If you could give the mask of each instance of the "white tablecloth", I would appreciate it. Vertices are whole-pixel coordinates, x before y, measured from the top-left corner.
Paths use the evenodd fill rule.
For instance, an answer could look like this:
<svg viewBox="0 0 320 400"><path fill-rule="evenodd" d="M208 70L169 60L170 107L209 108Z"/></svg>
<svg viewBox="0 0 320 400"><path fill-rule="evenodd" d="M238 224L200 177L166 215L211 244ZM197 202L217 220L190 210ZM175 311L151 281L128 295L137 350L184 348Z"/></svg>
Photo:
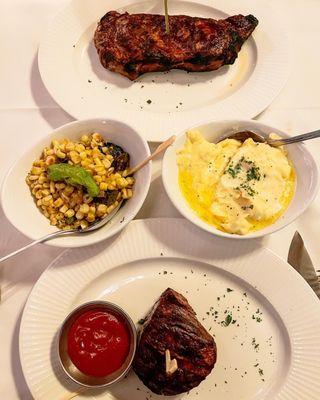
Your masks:
<svg viewBox="0 0 320 400"><path fill-rule="evenodd" d="M0 183L9 165L35 142L54 128L72 120L52 99L41 81L37 65L37 48L43 32L51 18L68 1L64 0L1 0L0 27L0 52L1 56L0 69ZM288 28L292 43L292 71L288 82L283 91L267 110L257 117L258 119L294 134L306 132L320 127L320 54L318 50L320 35L320 0L273 0L273 7L282 14L283 22ZM18 337L21 314L26 299L34 283L45 268L55 257L61 253L60 249L42 245L6 262L0 269L0 279L2 291L2 301L0 307L0 344L1 348L0 367L0 399L7 400L22 399L29 400L31 396L25 383L20 365L18 351ZM299 230L306 242L311 256L316 263L320 258L319 234L320 200L319 195L313 205L294 223L282 231L256 243L266 245L282 257L286 257L290 241L295 230ZM153 163L153 177L150 192L138 218L162 217L179 217L178 213L171 204L164 191L161 180L161 159ZM28 242L27 238L14 229L5 218L0 208L0 256L5 254ZM317 160L320 161L320 141L308 142L309 148ZM271 1L259 0L262 7Z"/></svg>

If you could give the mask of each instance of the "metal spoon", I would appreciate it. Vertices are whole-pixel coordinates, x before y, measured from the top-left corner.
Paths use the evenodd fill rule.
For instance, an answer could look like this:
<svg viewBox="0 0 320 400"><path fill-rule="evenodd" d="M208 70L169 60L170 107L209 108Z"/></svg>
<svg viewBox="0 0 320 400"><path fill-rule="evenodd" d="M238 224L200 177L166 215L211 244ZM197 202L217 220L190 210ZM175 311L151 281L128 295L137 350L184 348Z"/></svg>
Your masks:
<svg viewBox="0 0 320 400"><path fill-rule="evenodd" d="M78 229L60 230L47 235L42 237L15 251L1 258L0 259L0 263L30 248L39 243L43 243L47 241L61 236L76 235L85 234L99 229L108 223L117 212L122 204L122 199L116 208L108 215L104 218L95 222L86 228L84 229ZM140 163L134 167L130 169L125 176L129 176L132 175L145 166L148 162L154 158L172 144L175 140L177 136L171 136L170 138L160 144L152 154Z"/></svg>
<svg viewBox="0 0 320 400"><path fill-rule="evenodd" d="M59 230L44 236L13 252L1 258L0 259L0 263L26 250L32 247L37 244L46 242L46 241L62 236L66 236L73 235L82 234L94 231L99 229L110 221L110 220L116 213L119 209L122 203L122 200L117 207L109 214L104 218L95 222L87 228L83 229L79 229Z"/></svg>
<svg viewBox="0 0 320 400"><path fill-rule="evenodd" d="M256 133L252 132L248 130L249 131L243 131L230 134L225 136L218 141L221 141L227 139L234 139L243 142L248 138L252 138L255 142L266 143L271 146L276 147L285 145L295 143L312 139L320 137L320 130L315 131L288 138L274 139L266 138Z"/></svg>

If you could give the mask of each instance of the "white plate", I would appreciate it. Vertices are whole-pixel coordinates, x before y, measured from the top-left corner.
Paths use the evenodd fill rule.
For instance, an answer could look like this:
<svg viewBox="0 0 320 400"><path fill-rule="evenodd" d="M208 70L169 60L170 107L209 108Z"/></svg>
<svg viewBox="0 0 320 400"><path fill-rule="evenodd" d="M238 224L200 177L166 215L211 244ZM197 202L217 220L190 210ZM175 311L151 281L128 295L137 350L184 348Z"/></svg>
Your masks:
<svg viewBox="0 0 320 400"><path fill-rule="evenodd" d="M223 18L235 14L254 14L259 20L259 24L252 36L244 45L235 64L212 72L191 73L175 70L168 73L153 73L144 75L134 82L118 74L105 70L100 64L92 39L98 20L108 11L115 9L132 13L163 13L163 1L155 0L73 0L65 9L56 16L43 38L39 51L39 65L41 76L48 90L58 103L73 116L78 119L96 117L114 118L129 124L148 140L155 141L165 140L172 132L194 124L198 121L217 118L252 118L265 109L278 94L286 81L288 74L289 57L288 50L289 46L283 21L277 18L273 10L257 1L249 0L214 0L196 0L192 1L170 0L170 14L185 14L204 17ZM153 101L148 105L147 100Z"/></svg>
<svg viewBox="0 0 320 400"><path fill-rule="evenodd" d="M199 319L215 336L218 352L218 359L214 370L198 388L175 399L234 400L268 399L277 400L311 400L320 398L320 382L318 378L320 367L320 302L305 281L286 263L269 251L252 242L233 242L218 238L213 240L211 235L200 231L187 221L176 219L155 220L135 221L115 240L90 248L67 251L46 270L35 286L27 302L22 319L20 331L20 353L23 371L31 391L36 400L53 400L62 399L67 390L73 391L78 388L67 379L58 362L56 344L57 332L62 321L71 310L80 304L93 299L104 299L120 304L136 322L144 316L164 289L171 287L185 295L197 313ZM165 399L150 393L131 371L128 378L100 395L98 399L128 400ZM236 322L225 327L218 323L225 319L224 310L231 311ZM213 312L218 310L218 317L214 323Z"/></svg>

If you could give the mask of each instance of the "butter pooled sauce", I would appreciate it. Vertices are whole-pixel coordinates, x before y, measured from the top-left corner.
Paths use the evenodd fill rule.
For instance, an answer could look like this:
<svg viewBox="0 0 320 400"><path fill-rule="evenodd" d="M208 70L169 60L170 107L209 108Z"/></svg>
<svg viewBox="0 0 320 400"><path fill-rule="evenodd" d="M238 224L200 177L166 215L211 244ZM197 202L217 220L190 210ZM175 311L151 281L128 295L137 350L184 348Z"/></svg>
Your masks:
<svg viewBox="0 0 320 400"><path fill-rule="evenodd" d="M291 202L295 188L295 175L293 167L283 148L275 148L263 143L256 143L252 139L248 139L243 143L233 139L226 139L216 144L208 142L198 131L188 131L184 147L178 151L179 181L180 188L189 205L201 219L221 230L230 233L243 235L263 228L275 222L283 213ZM278 135L272 134L273 139Z"/></svg>

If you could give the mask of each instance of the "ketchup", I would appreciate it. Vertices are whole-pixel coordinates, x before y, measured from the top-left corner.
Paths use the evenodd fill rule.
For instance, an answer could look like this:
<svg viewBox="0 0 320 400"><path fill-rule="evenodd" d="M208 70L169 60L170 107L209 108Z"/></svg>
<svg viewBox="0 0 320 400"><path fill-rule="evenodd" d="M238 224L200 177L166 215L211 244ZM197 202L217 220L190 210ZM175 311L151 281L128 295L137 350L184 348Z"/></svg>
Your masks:
<svg viewBox="0 0 320 400"><path fill-rule="evenodd" d="M124 362L129 352L130 346L130 334L124 320L117 314L110 311L106 311L99 309L94 309L83 313L77 318L72 325L68 333L68 353L72 361L77 368L84 373L91 376L98 377L106 376L114 372L120 368Z"/></svg>

